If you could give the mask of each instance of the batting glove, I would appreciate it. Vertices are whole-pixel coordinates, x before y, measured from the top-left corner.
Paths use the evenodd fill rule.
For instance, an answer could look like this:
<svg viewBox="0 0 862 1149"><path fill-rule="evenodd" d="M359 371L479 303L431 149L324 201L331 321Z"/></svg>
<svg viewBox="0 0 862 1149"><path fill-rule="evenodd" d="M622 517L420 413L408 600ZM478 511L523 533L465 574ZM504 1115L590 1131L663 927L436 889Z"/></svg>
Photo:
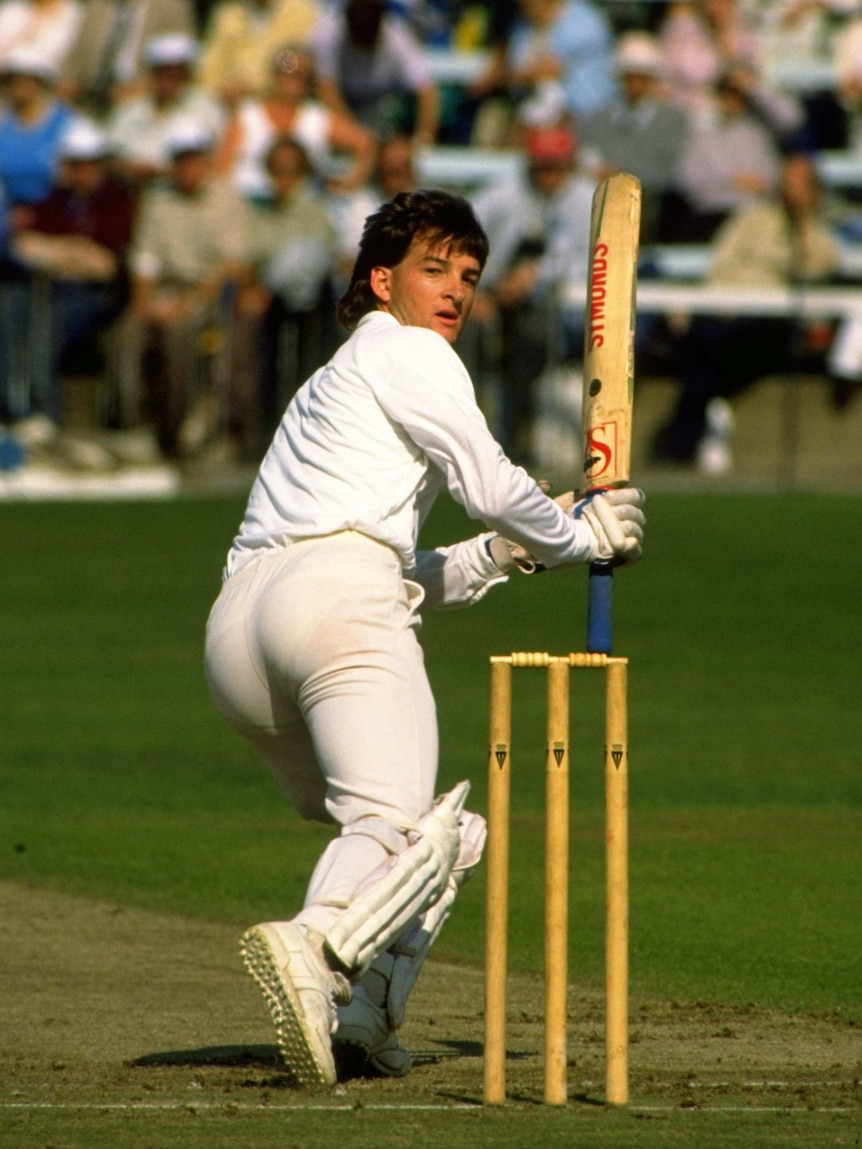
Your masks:
<svg viewBox="0 0 862 1149"><path fill-rule="evenodd" d="M547 569L522 546L500 535L496 535L487 541L486 546L495 564L501 572L507 574L517 571L528 574ZM556 496L553 501L557 503L565 513L571 515L575 504L575 495L571 490ZM551 485L547 480L539 479L536 484L548 495Z"/></svg>
<svg viewBox="0 0 862 1149"><path fill-rule="evenodd" d="M591 561L615 565L630 565L642 558L645 517L641 508L645 500L644 492L636 488L623 488L593 492L574 503L572 513L575 518L584 520L592 531L596 539L596 552Z"/></svg>
<svg viewBox="0 0 862 1149"><path fill-rule="evenodd" d="M564 512L585 522L589 527L595 539L595 549L588 561L617 565L632 565L642 557L643 532L645 517L641 508L645 500L644 492L636 488L622 488L602 491L597 489L577 501L573 491L565 492L554 499ZM507 574L517 570L527 574L546 569L524 547L497 534L487 541L487 546L490 554L500 571Z"/></svg>

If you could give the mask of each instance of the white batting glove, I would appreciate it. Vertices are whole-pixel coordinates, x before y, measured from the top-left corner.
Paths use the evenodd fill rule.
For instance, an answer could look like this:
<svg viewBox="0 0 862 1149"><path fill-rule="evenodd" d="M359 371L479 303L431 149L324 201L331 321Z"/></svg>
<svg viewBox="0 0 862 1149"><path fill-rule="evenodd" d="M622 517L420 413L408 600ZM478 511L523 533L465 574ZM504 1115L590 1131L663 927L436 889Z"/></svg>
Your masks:
<svg viewBox="0 0 862 1149"><path fill-rule="evenodd" d="M585 521L595 538L594 552L587 561L621 565L632 565L642 557L643 531L646 520L641 508L645 500L644 492L636 488L623 488L603 491L597 490L578 500L571 490L553 499L565 513ZM525 574L545 569L524 547L497 534L488 541L488 549L496 565L503 574L518 570Z"/></svg>
<svg viewBox="0 0 862 1149"><path fill-rule="evenodd" d="M590 561L617 565L630 565L642 558L645 517L641 508L645 500L644 492L636 488L622 488L593 492L575 502L572 511L573 517L584 520L590 528L596 539L596 552Z"/></svg>
<svg viewBox="0 0 862 1149"><path fill-rule="evenodd" d="M487 544L490 555L501 572L507 574L517 571L528 574L545 570L544 566L522 546L502 536L497 535L490 539ZM554 502L567 514L572 515L576 497L571 490L554 498ZM537 484L547 495L551 485L547 480L538 480Z"/></svg>

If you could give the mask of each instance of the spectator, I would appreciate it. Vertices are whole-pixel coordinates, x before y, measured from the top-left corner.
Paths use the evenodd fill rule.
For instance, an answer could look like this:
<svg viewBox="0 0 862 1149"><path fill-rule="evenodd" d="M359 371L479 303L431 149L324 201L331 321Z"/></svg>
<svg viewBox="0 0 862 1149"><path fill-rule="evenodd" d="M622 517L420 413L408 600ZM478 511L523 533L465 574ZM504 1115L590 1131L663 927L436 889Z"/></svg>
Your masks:
<svg viewBox="0 0 862 1149"><path fill-rule="evenodd" d="M272 142L265 157L272 192L268 198L255 200L251 205L249 255L252 274L239 300L240 326L247 350L237 357L253 363L259 355L261 370L245 374L246 392L236 395L237 414L231 426L235 433L244 435L244 454L260 456L260 447L267 445L293 392L315 367L332 352L337 341L330 318L334 315L331 274L334 266L336 235L326 207L308 181L312 169L304 148L295 140L283 135Z"/></svg>
<svg viewBox="0 0 862 1149"><path fill-rule="evenodd" d="M775 136L763 122L752 113L748 94L739 81L738 71L723 75L715 85L716 111L713 118L700 120L695 124L686 142L681 161L679 187L683 198L679 218L673 224L672 238L685 242L708 243L722 223L735 211L761 197L777 194L781 159Z"/></svg>
<svg viewBox="0 0 862 1149"><path fill-rule="evenodd" d="M703 470L714 473L726 472L732 464L729 439L729 409L719 401L741 392L764 374L785 371L802 340L797 321L790 317L738 316L697 316L691 322L679 345L680 392L670 420L659 431L652 447L655 460L664 462L695 463ZM819 191L814 166L808 156L796 155L783 160L779 195L743 207L733 214L714 240L707 283L725 287L783 287L826 279L838 269L838 251L819 213Z"/></svg>
<svg viewBox="0 0 862 1149"><path fill-rule="evenodd" d="M61 91L66 99L102 120L116 103L141 94L148 84L148 70L144 55L145 47L158 37L174 34L194 36L196 32L193 10L189 0L85 0L82 19L75 41L62 69Z"/></svg>
<svg viewBox="0 0 862 1149"><path fill-rule="evenodd" d="M72 109L55 97L56 69L39 54L29 49L19 48L8 55L0 75L5 106L0 111L0 175L10 207L20 226L27 224L20 210L24 205L33 204L45 198L51 190L57 167L59 142L74 117Z"/></svg>
<svg viewBox="0 0 862 1149"><path fill-rule="evenodd" d="M630 32L620 37L614 57L621 90L618 98L582 123L579 131L585 164L598 181L618 171L627 171L638 177L642 184L641 243L648 244L659 238L663 208L678 183L680 162L689 126L688 118L682 110L667 103L661 96L659 81L661 54L654 37L642 32Z"/></svg>
<svg viewBox="0 0 862 1149"><path fill-rule="evenodd" d="M613 38L610 24L601 9L589 0L520 0L520 18L514 25L508 47L506 63L506 85L517 104L536 94L541 100L543 90L557 87L562 89L568 111L577 121L595 113L608 104L616 93L613 63Z"/></svg>
<svg viewBox="0 0 862 1149"><path fill-rule="evenodd" d="M760 45L755 28L744 18L735 0L692 0L692 2L670 4L659 31L660 44L664 62L664 80L668 84L672 100L685 108L694 116L709 115L715 85L732 65L745 64L759 72L761 57Z"/></svg>
<svg viewBox="0 0 862 1149"><path fill-rule="evenodd" d="M166 142L176 123L192 120L202 125L213 139L219 139L224 127L225 113L218 100L193 82L193 71L198 49L196 41L182 32L153 38L144 48L144 59L148 72L148 92L121 103L108 118L107 127L120 166L129 179L137 184L165 175L171 164Z"/></svg>
<svg viewBox="0 0 862 1149"><path fill-rule="evenodd" d="M111 324L124 307L127 298L126 255L133 224L133 203L129 189L109 172L109 143L103 131L87 120L74 121L60 142L60 168L56 184L47 197L33 207L29 226L13 236L12 251L28 276L6 285L4 342L12 376L28 372L35 406L15 413L18 417L40 414L58 425L61 420L60 374L73 363L71 357ZM32 307L33 290L38 275L45 309L43 314ZM43 376L35 378L40 367Z"/></svg>
<svg viewBox="0 0 862 1149"><path fill-rule="evenodd" d="M266 162L267 151L277 137L288 134L301 143L310 160L314 174L333 190L348 190L358 187L367 180L373 163L375 144L373 135L351 118L328 108L312 97L313 58L308 50L299 45L279 48L270 66L271 83L265 97L243 100L229 121L218 159L219 170L230 175L238 189L246 196L265 195L270 191Z"/></svg>
<svg viewBox="0 0 862 1149"><path fill-rule="evenodd" d="M193 121L176 121L166 142L170 159L170 182L147 187L142 198L130 259L132 274L132 318L130 334L139 344L148 410L163 454L172 459L199 449L218 431L225 396L217 394L210 378L201 380L207 335L213 332L217 340L229 322L229 289L246 271L248 208L232 187L212 174L212 134Z"/></svg>
<svg viewBox="0 0 862 1149"><path fill-rule="evenodd" d="M4 67L10 54L22 49L29 51L57 71L61 67L71 49L82 18L82 5L76 0L1 0L0 5L0 70Z"/></svg>
<svg viewBox="0 0 862 1149"><path fill-rule="evenodd" d="M357 120L380 136L403 132L411 134L416 144L430 144L436 139L439 122L439 95L431 76L420 44L403 21L385 13L383 0L348 0L342 15L330 14L321 21L314 38L319 93L323 102L334 111Z"/></svg>
<svg viewBox="0 0 862 1149"><path fill-rule="evenodd" d="M545 368L580 353L583 341L583 308L574 311L565 306L559 295L567 282L582 283L587 279L590 217L595 182L578 169L577 141L570 125L561 124L523 129L523 145L528 166L524 176L480 191L473 199L474 209L488 236L491 248L474 309L474 321L499 321L501 338L499 438L508 456L529 466L533 459L532 426L536 385Z"/></svg>
<svg viewBox="0 0 862 1149"><path fill-rule="evenodd" d="M345 196L332 197L330 206L337 236L338 249L335 276L337 294L346 289L359 248L365 221L381 204L393 198L397 193L415 191L419 186L415 160L416 150L410 137L405 135L396 135L381 142L377 151L375 167L372 178L368 184Z"/></svg>
<svg viewBox="0 0 862 1149"><path fill-rule="evenodd" d="M269 80L271 63L277 51L285 44L307 44L320 17L320 7L316 0L222 0L214 8L204 33L200 73L201 84L232 108L244 97L261 96Z"/></svg>
<svg viewBox="0 0 862 1149"><path fill-rule="evenodd" d="M488 60L478 76L467 86L465 106L469 106L470 140L478 146L497 146L505 140L509 124L510 110L506 86L507 76L506 63L511 35L519 16L518 0L500 0L488 7L487 17L488 21L487 34Z"/></svg>
<svg viewBox="0 0 862 1149"><path fill-rule="evenodd" d="M835 105L835 116L841 122L838 137L830 142L832 146L852 148L857 151L862 150L862 17L849 22L836 39L835 52L836 87L832 98Z"/></svg>

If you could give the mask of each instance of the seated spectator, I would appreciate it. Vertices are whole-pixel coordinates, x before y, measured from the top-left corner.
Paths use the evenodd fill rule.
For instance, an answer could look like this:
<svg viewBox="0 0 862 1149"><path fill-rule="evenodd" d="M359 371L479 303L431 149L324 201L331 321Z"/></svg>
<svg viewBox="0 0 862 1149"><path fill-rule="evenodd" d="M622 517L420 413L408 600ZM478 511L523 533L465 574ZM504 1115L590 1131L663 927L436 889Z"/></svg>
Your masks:
<svg viewBox="0 0 862 1149"><path fill-rule="evenodd" d="M839 148L851 148L856 151L862 150L862 17L849 22L836 39L835 57L836 84L833 98L836 120L840 120L840 127L834 139L827 145Z"/></svg>
<svg viewBox="0 0 862 1149"><path fill-rule="evenodd" d="M243 100L229 121L218 157L218 170L229 175L244 196L267 195L270 190L266 161L267 151L278 136L290 135L302 145L309 158L315 176L333 190L350 190L363 184L369 176L375 151L374 136L354 120L330 109L319 102L312 95L313 59L309 51L298 45L281 47L270 64L271 84L264 98Z"/></svg>
<svg viewBox="0 0 862 1149"><path fill-rule="evenodd" d="M663 76L673 102L678 103L694 116L709 114L715 85L731 65L746 64L757 72L760 68L761 50L757 33L753 25L747 21L735 0L692 0L684 3L674 2L669 5L659 30L659 39L663 60Z"/></svg>
<svg viewBox="0 0 862 1149"><path fill-rule="evenodd" d="M234 107L242 98L262 95L269 81L271 63L277 51L285 44L307 44L320 17L321 5L315 0L222 0L213 8L203 36L200 76L201 84L230 107Z"/></svg>
<svg viewBox="0 0 862 1149"><path fill-rule="evenodd" d="M82 18L83 10L79 0L1 0L0 5L0 70L3 69L10 54L20 49L30 51L57 72L62 66L72 47Z"/></svg>
<svg viewBox="0 0 862 1149"><path fill-rule="evenodd" d="M498 320L500 327L501 345L499 425L495 432L508 456L529 466L533 459L532 426L537 382L547 367L572 357L581 358L583 342L583 309L571 310L560 297L566 283L583 283L587 280L590 219L595 182L578 169L577 141L571 127L565 123L523 129L522 143L528 163L525 175L484 189L472 198L474 209L489 237L490 251L473 309L473 324Z"/></svg>
<svg viewBox="0 0 862 1149"><path fill-rule="evenodd" d="M55 97L56 69L40 55L28 49L20 48L8 55L0 76L5 107L0 108L0 175L13 216L17 215L22 226L26 223L18 209L44 199L51 190L57 167L59 141L75 117L72 109Z"/></svg>
<svg viewBox="0 0 862 1149"><path fill-rule="evenodd" d="M577 122L606 106L617 93L613 65L613 35L607 18L599 6L589 0L520 0L520 18L515 22L508 45L506 59L506 88L517 104L549 87L562 89L567 111Z"/></svg>
<svg viewBox="0 0 862 1149"><path fill-rule="evenodd" d="M84 0L82 19L75 40L62 68L60 89L66 99L100 120L119 102L141 94L148 84L148 71L144 56L144 48L158 37L174 34L194 36L196 32L194 13L190 0Z"/></svg>
<svg viewBox="0 0 862 1149"><path fill-rule="evenodd" d="M106 125L120 168L129 179L137 184L165 175L171 164L166 142L176 123L191 120L202 125L216 141L224 129L225 113L219 102L194 82L194 66L197 53L197 42L186 34L174 33L154 38L144 48L144 58L148 73L147 91L118 105L107 121Z"/></svg>
<svg viewBox="0 0 862 1149"><path fill-rule="evenodd" d="M708 243L719 227L731 214L761 197L777 193L781 159L778 144L773 133L752 111L746 89L739 83L737 71L722 76L715 87L716 109L713 118L697 120L688 136L681 159L679 185L682 201L679 207L679 217L671 223L671 238L679 242Z"/></svg>
<svg viewBox="0 0 862 1149"><path fill-rule="evenodd" d="M244 455L251 456L267 445L295 388L327 357L336 344L331 276L337 238L325 204L309 182L311 166L302 145L289 137L278 137L270 146L265 157L272 193L251 203L249 226L250 281L239 294L239 327L247 350L237 357L252 363L259 357L261 368L244 374L245 391L233 386L233 413L229 426L233 434L242 439ZM292 353L283 354L286 341Z"/></svg>
<svg viewBox="0 0 862 1149"><path fill-rule="evenodd" d="M129 339L137 341L143 376L146 415L153 422L160 447L168 459L195 452L222 428L225 394L218 394L205 369L209 343L219 341L232 316L229 290L245 272L248 244L248 206L228 183L215 177L212 170L212 135L195 121L175 122L167 142L170 159L169 182L150 185L143 193L131 251L132 303Z"/></svg>
<svg viewBox="0 0 862 1149"><path fill-rule="evenodd" d="M58 424L62 423L60 372L74 366L74 355L108 327L121 312L127 299L126 255L133 227L133 203L129 188L110 173L109 143L104 133L88 120L74 121L59 144L60 167L56 183L49 195L31 209L29 225L12 236L12 254L27 275L6 285L3 311L8 367L13 377L28 373L31 384L29 409L13 413L17 419L39 414ZM32 307L37 276L44 312Z"/></svg>
<svg viewBox="0 0 862 1149"><path fill-rule="evenodd" d="M478 146L498 146L505 140L510 120L510 103L506 88L507 73L506 62L511 36L519 15L518 0L500 0L488 7L486 41L488 52L487 62L473 81L466 86L464 116L469 126L469 134L465 142L471 142Z"/></svg>
<svg viewBox="0 0 862 1149"><path fill-rule="evenodd" d="M379 136L406 132L419 144L430 144L436 139L440 114L439 95L428 68L422 47L402 20L386 14L383 0L347 0L343 13L330 14L320 21L313 40L320 98L333 111L357 120Z"/></svg>
<svg viewBox="0 0 862 1149"><path fill-rule="evenodd" d="M729 409L720 402L744 390L762 376L786 370L804 337L792 316L694 316L679 343L680 392L670 420L659 430L653 445L653 456L658 462L695 463L704 471L721 474L732 466L729 437ZM784 287L827 279L838 269L838 251L819 213L820 198L815 169L809 157L797 154L782 162L780 194L739 208L715 237L707 281L710 285L728 287Z"/></svg>
<svg viewBox="0 0 862 1149"><path fill-rule="evenodd" d="M330 197L330 214L334 222L337 239L336 267L334 272L337 296L346 289L358 251L365 221L377 208L400 192L417 190L419 183L415 162L416 150L409 136L397 135L381 141L377 150L374 171L370 182L350 194Z"/></svg>
<svg viewBox="0 0 862 1149"><path fill-rule="evenodd" d="M689 128L688 116L680 108L670 105L662 98L659 81L661 54L654 38L647 33L631 32L620 37L615 55L615 62L621 94L602 110L582 122L579 130L585 166L598 181L620 171L630 172L642 181L641 244L649 244L658 240L663 208L678 183L680 162Z"/></svg>

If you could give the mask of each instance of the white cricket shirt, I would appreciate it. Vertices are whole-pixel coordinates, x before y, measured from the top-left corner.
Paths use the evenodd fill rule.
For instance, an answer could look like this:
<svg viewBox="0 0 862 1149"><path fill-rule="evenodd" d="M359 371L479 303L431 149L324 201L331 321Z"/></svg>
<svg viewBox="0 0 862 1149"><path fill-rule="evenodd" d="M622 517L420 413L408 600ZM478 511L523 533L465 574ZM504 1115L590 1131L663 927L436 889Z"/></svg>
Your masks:
<svg viewBox="0 0 862 1149"><path fill-rule="evenodd" d="M388 313L374 311L363 317L352 335L326 364L305 382L288 405L253 485L243 521L227 558L226 577L235 573L256 557L301 540L352 528L384 543L397 551L406 574L415 571L417 535L436 495L445 485L471 517L524 546L547 567L588 559L594 541L588 525L565 514L521 468L512 464L492 435L476 401L470 377L458 355L441 335L428 329L402 325Z"/></svg>

